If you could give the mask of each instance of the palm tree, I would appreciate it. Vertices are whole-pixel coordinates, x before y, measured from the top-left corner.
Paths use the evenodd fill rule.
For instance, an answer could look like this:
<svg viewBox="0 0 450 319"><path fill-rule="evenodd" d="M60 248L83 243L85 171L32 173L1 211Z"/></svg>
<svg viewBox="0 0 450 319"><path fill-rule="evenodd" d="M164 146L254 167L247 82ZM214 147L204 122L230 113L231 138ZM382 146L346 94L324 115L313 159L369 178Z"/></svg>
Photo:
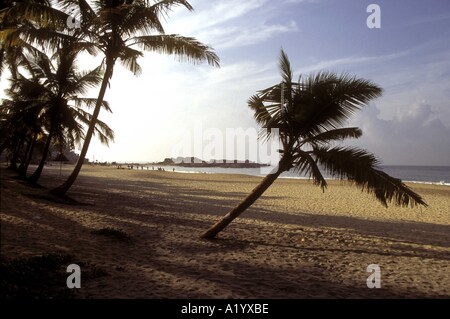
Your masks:
<svg viewBox="0 0 450 319"><path fill-rule="evenodd" d="M14 74L18 68L16 60L22 58L23 53L27 51L32 52L36 49L32 44L34 39L42 40L42 34L46 34L51 30L61 29L64 25L63 22L67 15L51 6L51 1L47 0L26 0L18 1L6 0L0 7L0 77L5 67L8 67L14 78ZM24 39L24 35L29 39ZM39 44L43 44L41 40Z"/></svg>
<svg viewBox="0 0 450 319"><path fill-rule="evenodd" d="M75 181L80 171L87 153L94 128L109 81L112 77L115 64L117 60L136 75L142 71L137 59L143 56L143 51L155 52L175 55L190 62L198 62L207 61L210 65L219 66L219 58L210 48L193 38L176 35L166 35L159 16L167 14L173 7L182 6L189 10L193 10L192 6L185 0L162 0L151 4L151 1L136 0L132 1L112 0L98 0L91 6L87 0L64 0L65 10L77 9L81 18L80 28L74 32L81 38L88 39L103 53L105 72L98 96L97 103L92 116L92 121L87 131L82 149L77 163L71 175L63 184L52 190L52 193L60 195L65 194Z"/></svg>
<svg viewBox="0 0 450 319"><path fill-rule="evenodd" d="M6 90L6 95L10 98L4 99L1 107L0 117L4 123L0 135L0 150L8 149L13 150L13 156L11 162L10 169L17 169L16 163L25 143L27 146L21 157L21 163L18 171L21 176L25 177L29 162L31 158L38 135L43 133L39 113L40 111L36 104L39 99L40 92L36 88L33 81L28 81L19 85L16 84L20 82L17 77L11 80L12 86Z"/></svg>
<svg viewBox="0 0 450 319"><path fill-rule="evenodd" d="M26 54L40 54L41 52L29 42L25 41L19 35L25 30L32 30L37 31L46 26L55 29L58 24L52 24L52 21L61 21L61 12L52 8L49 0L30 0L14 1L8 0L1 3L0 8L0 76L2 76L5 68L8 68L13 82L18 80L20 68L24 68L30 71L30 66ZM13 154L10 167L16 169L16 164L18 157L22 150L22 146L27 145L24 157L25 161L22 159L19 174L25 172L29 163L37 136L36 128L37 126L35 122L37 118L34 106L30 105L29 101L32 91L27 92L28 89L34 89L29 86L24 90L17 92L9 91L9 94L15 95L12 101L4 101L2 108L2 121L6 122L0 133L0 152L8 148ZM31 129L33 133L31 138L26 131ZM23 93L27 93L27 97L24 99Z"/></svg>
<svg viewBox="0 0 450 319"><path fill-rule="evenodd" d="M253 110L256 121L265 128L264 133L268 139L274 134L274 130L278 129L278 137L282 146L281 158L275 171L267 175L261 182L246 198L201 236L206 239L212 239L259 198L283 172L293 169L301 174L307 173L315 184L324 189L328 186L322 174L321 169L337 178L350 180L372 194L385 206L390 202L404 206L427 205L423 199L399 180L388 175L378 167L379 162L375 156L359 148L336 146L336 142L349 138L359 138L362 134L361 129L354 127L342 127L353 113L359 110L371 100L381 95L382 89L369 81L349 76L323 72L305 77L301 76L298 82L292 82L293 73L287 56L282 50L279 65L282 77L281 83L260 91L248 100L248 106Z"/></svg>
<svg viewBox="0 0 450 319"><path fill-rule="evenodd" d="M53 67L51 60L41 59L34 72L39 73L40 71L44 80L41 87L43 95L46 98L41 102L42 110L42 115L47 121L47 125L48 135L44 150L44 155L35 173L30 177L30 181L36 182L42 171L51 142L53 141L59 144L68 144L80 143L84 136L84 130L83 125L89 125L92 121L92 115L85 111L82 107L91 107L97 103L96 99L78 97L86 93L87 89L97 86L101 81L101 69L97 68L88 72L77 72L76 67L76 57L78 53L76 47L72 47L70 43L66 43L57 52L53 60L57 60L57 68ZM97 119L94 123L94 130L93 134L97 133L100 137L100 141L106 144L114 138L114 132L103 122ZM109 105L106 101L102 101L101 106L111 112Z"/></svg>
<svg viewBox="0 0 450 319"><path fill-rule="evenodd" d="M88 89L97 86L102 80L101 67L87 72L78 72L76 65L76 60L78 49L77 44L65 40L54 55L50 58L36 50L33 55L25 55L27 61L26 70L33 76L29 78L16 71L16 78L11 80L13 86L6 92L11 96L10 107L10 120L13 120L12 116L28 117L40 122L46 133L46 140L41 160L36 170L28 179L32 182L37 182L43 170L51 144L67 145L72 146L76 143L80 143L84 136L84 129L83 125L88 126L91 122L92 116L84 109L96 106L97 99L78 97L85 94ZM103 121L97 120L94 127L95 133L99 135L101 142L105 143L114 138L114 133ZM106 110L111 111L108 103L104 100L102 105ZM14 122L10 122L26 124L27 121Z"/></svg>
<svg viewBox="0 0 450 319"><path fill-rule="evenodd" d="M46 140L42 159L36 171L30 178L33 182L37 181L43 168L51 142L73 146L75 142L80 143L84 135L82 124L89 126L92 115L81 108L82 104L88 107L96 106L96 99L79 98L77 94L84 93L88 87L92 87L101 82L100 68L84 74L76 73L75 66L75 60L78 53L82 51L92 52L92 44L77 42L78 38L67 32L67 26L68 14L57 8L58 1L40 0L25 0L18 2L10 1L1 8L0 15L0 73L7 66L11 74L14 90L8 93L17 95L3 107L7 108L6 116L10 121L13 116L20 116L38 114L46 131L39 135ZM112 130L104 123L98 120L94 126L94 132L98 133L102 142L107 143L113 136ZM13 159L10 165L15 169L17 158L27 138L9 135L14 143ZM32 137L28 136L27 150L25 152L27 160L31 159L34 143L38 135L34 133ZM16 120L16 126L10 132L23 132L25 123ZM7 133L2 135L2 151L8 143ZM28 78L19 73L24 69L32 76ZM49 59L44 52L53 51L57 52ZM26 172L27 162L22 161L21 169ZM110 110L108 104L105 102L100 104ZM54 60L58 63L57 68L53 64ZM37 91L38 96L29 93Z"/></svg>

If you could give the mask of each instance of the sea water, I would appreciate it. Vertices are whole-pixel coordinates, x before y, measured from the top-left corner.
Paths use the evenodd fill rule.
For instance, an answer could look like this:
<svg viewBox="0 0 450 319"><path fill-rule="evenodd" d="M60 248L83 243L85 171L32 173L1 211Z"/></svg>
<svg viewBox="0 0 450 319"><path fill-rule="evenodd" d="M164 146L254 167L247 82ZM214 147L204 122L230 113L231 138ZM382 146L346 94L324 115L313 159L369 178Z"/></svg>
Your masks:
<svg viewBox="0 0 450 319"><path fill-rule="evenodd" d="M389 166L380 166L383 171L392 176L401 179L402 181L409 182L430 183L437 184L450 185L450 166L399 166L401 165ZM212 167L193 167L171 166L161 166L165 171L172 172L186 173L227 174L241 174L259 176L266 176L270 171L267 167L259 168L234 168ZM289 172L285 172L279 177L284 178L296 178L305 179L309 177L298 173L290 170ZM142 164L145 170L154 168L156 171L159 166L150 164ZM323 174L325 178L334 178L327 174Z"/></svg>

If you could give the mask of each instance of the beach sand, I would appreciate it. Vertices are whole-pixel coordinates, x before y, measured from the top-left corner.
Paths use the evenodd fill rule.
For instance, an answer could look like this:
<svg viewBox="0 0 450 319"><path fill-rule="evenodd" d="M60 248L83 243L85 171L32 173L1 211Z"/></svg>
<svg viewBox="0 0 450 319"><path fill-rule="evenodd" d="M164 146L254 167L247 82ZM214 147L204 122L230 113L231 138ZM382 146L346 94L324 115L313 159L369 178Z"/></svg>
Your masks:
<svg viewBox="0 0 450 319"><path fill-rule="evenodd" d="M86 165L69 194L78 204L55 201L47 192L51 187L58 185L72 169L64 165L61 178L58 166L46 167L40 184L46 188L31 188L2 167L1 180L1 257L9 259L34 256L50 253L67 253L84 262L90 263L106 271L107 276L82 280L82 287L75 294L80 298L384 298L450 297L450 186L441 185L408 184L431 205L427 208L385 208L370 195L345 182L331 181L325 192L306 180L280 179L246 212L222 233L218 240L208 241L199 238L200 234L247 195L261 179L253 176L210 174L188 174L168 172L119 170L114 167L94 167ZM106 226L121 229L131 237L131 242L124 242L91 233ZM369 289L366 284L369 264L378 264L381 269L381 289Z"/></svg>

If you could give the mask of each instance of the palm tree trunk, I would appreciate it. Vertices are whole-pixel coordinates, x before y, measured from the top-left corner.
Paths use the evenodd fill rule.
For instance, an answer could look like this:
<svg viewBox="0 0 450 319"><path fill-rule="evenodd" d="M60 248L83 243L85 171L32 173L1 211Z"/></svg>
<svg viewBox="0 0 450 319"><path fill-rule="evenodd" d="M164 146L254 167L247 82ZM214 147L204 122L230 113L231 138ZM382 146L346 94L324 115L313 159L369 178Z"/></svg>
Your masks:
<svg viewBox="0 0 450 319"><path fill-rule="evenodd" d="M70 188L73 184L77 178L84 162L89 146L91 139L93 135L98 116L104 99L109 80L112 76L114 64L114 59L108 59L106 63L106 68L99 93L97 101L85 138L81 152L76 165L73 171L66 181L61 185L51 190L51 193L58 195L64 195Z"/></svg>
<svg viewBox="0 0 450 319"><path fill-rule="evenodd" d="M232 210L228 213L219 221L204 233L202 234L201 238L208 239L214 239L217 235L220 232L226 227L235 219L239 216L257 200L273 183L280 175L285 170L282 166L280 161L278 170L274 173L268 174L254 190L239 204Z"/></svg>
<svg viewBox="0 0 450 319"><path fill-rule="evenodd" d="M50 146L52 137L52 131L51 129L48 135L46 143L44 147L43 154L40 162L36 170L28 179L31 183L37 183L40 177L44 167L45 163L46 162Z"/></svg>
<svg viewBox="0 0 450 319"><path fill-rule="evenodd" d="M27 143L27 145L24 156L21 161L21 163L18 170L20 176L24 177L26 176L26 168L27 164L26 164L29 157L30 152L34 143L34 135L32 138L31 137Z"/></svg>
<svg viewBox="0 0 450 319"><path fill-rule="evenodd" d="M3 156L1 156L4 151L6 148L7 147L3 144L1 144L0 147L0 158ZM8 158L6 157L5 157L6 159ZM8 161L7 162L8 164Z"/></svg>
<svg viewBox="0 0 450 319"><path fill-rule="evenodd" d="M31 147L26 159L24 169L23 167L24 173L24 177L26 177L26 176L30 162L31 162L38 135L38 133L35 133L31 143Z"/></svg>
<svg viewBox="0 0 450 319"><path fill-rule="evenodd" d="M16 148L14 150L13 155L11 159L10 166L9 164L8 169L14 170L18 170L17 165L19 153L23 143L23 141L22 139L18 141L17 144Z"/></svg>

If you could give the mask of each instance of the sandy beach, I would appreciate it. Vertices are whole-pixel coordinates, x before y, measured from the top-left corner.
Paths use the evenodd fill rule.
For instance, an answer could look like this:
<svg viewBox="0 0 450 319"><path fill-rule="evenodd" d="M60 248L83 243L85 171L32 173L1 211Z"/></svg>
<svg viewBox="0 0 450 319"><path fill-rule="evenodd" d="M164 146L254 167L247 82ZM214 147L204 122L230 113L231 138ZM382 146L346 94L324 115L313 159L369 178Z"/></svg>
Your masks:
<svg viewBox="0 0 450 319"><path fill-rule="evenodd" d="M102 269L107 275L84 280L76 293L76 298L423 298L450 298L450 186L441 185L408 184L426 199L429 208L385 208L371 196L344 182L330 181L326 193L306 180L280 179L239 219L234 222L213 242L198 238L219 216L224 215L257 185L261 178L241 175L195 174L151 171L119 170L114 167L94 167L85 165L79 178L68 195L79 203L60 202L48 194L48 189L59 184L72 169L64 166L60 177L59 166L46 167L40 183L44 188L32 188L1 166L1 257L8 259L22 258L51 253L66 253ZM369 289L365 281L370 274L366 269L369 264L378 264L381 269L381 289ZM91 232L106 227L118 228L130 236L131 241L120 241Z"/></svg>

